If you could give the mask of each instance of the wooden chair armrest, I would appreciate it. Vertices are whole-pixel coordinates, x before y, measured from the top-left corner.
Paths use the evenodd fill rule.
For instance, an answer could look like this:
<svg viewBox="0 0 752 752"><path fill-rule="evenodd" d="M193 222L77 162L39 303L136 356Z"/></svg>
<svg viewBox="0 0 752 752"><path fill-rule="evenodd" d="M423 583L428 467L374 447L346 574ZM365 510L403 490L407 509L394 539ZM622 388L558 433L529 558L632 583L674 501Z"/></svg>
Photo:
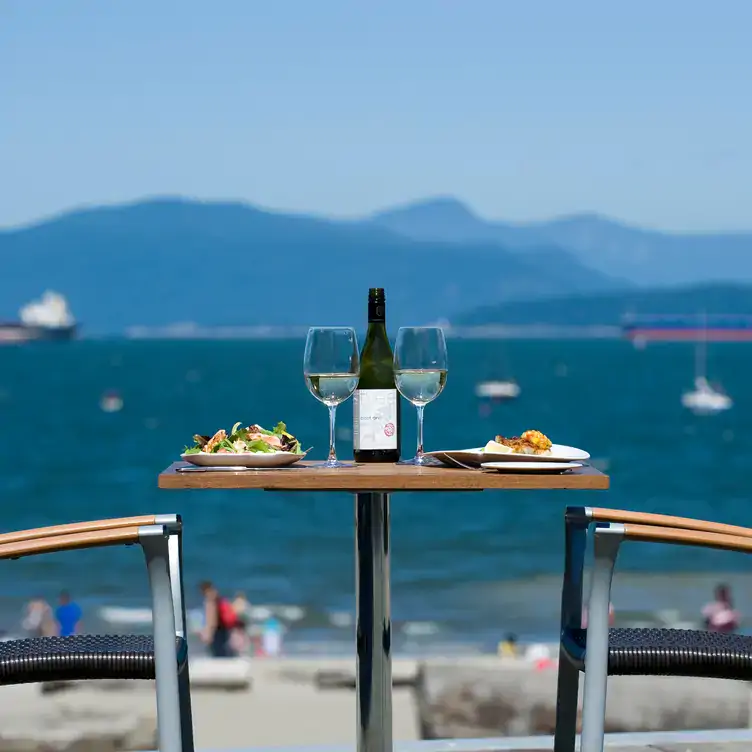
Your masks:
<svg viewBox="0 0 752 752"><path fill-rule="evenodd" d="M0 559L11 559L40 554L95 547L123 544L133 544L139 541L139 526L124 527L99 530L95 530L24 540L10 543L0 544Z"/></svg>
<svg viewBox="0 0 752 752"><path fill-rule="evenodd" d="M624 538L631 540L661 542L743 552L752 552L752 538L728 535L698 530L692 530L627 523L624 527Z"/></svg>
<svg viewBox="0 0 752 752"><path fill-rule="evenodd" d="M0 546L7 544L34 540L56 536L143 526L156 524L156 515L139 516L70 523L40 528L5 533L0 535Z"/></svg>
<svg viewBox="0 0 752 752"><path fill-rule="evenodd" d="M590 508L590 520L595 521L622 523L632 523L643 526L652 525L668 528L672 528L735 536L752 538L752 528L694 519L667 515L602 508Z"/></svg>

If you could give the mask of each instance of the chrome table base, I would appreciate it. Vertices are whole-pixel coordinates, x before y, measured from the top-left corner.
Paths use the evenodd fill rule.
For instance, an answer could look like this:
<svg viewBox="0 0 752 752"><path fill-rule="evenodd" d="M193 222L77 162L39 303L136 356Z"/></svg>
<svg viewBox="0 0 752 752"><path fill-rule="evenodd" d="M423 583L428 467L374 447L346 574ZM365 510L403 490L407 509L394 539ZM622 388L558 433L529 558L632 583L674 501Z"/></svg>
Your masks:
<svg viewBox="0 0 752 752"><path fill-rule="evenodd" d="M357 493L355 499L356 579L356 600L357 618L356 625L357 657L356 680L357 714L357 752L392 752L392 672L391 649L390 572L390 499L388 493Z"/></svg>

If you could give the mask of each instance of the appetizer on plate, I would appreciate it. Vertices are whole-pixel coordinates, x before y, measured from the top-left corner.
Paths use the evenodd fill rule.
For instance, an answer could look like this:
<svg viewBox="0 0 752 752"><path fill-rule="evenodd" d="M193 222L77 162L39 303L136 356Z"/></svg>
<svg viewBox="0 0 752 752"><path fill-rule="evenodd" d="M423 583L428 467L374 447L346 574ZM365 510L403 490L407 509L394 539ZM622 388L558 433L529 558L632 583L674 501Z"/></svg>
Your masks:
<svg viewBox="0 0 752 752"><path fill-rule="evenodd" d="M483 452L498 454L509 454L507 453L547 456L551 454L552 443L548 437L540 431L534 430L527 430L520 435L522 436L508 438L501 435L497 435L494 440L489 441L483 449Z"/></svg>
<svg viewBox="0 0 752 752"><path fill-rule="evenodd" d="M552 443L550 439L538 430L527 430L519 436L507 437L499 435L482 447L454 450L435 451L426 453L450 466L465 466L476 467L489 462L510 462L514 463L525 462L580 462L590 458L589 452L574 447Z"/></svg>
<svg viewBox="0 0 752 752"><path fill-rule="evenodd" d="M230 432L221 429L212 436L194 435L194 445L185 449L182 455L203 454L274 454L284 453L303 455L299 440L288 432L285 423L279 422L272 431L255 424L243 428L241 422L236 422Z"/></svg>

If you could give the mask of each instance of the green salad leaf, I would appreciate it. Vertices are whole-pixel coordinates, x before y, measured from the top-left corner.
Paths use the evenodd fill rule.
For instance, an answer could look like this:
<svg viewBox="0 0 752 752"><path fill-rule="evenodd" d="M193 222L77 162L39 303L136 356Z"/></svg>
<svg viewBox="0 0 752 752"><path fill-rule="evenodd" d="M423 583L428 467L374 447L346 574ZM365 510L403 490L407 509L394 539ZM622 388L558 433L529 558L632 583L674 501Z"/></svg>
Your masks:
<svg viewBox="0 0 752 752"><path fill-rule="evenodd" d="M252 452L265 453L288 452L299 454L303 454L299 440L288 432L285 422L279 422L272 431L255 424L243 427L242 422L236 422L229 433L223 430L218 431L212 436L194 435L194 445L184 449L184 454L195 454L204 452L213 453L223 452L230 453L245 453Z"/></svg>

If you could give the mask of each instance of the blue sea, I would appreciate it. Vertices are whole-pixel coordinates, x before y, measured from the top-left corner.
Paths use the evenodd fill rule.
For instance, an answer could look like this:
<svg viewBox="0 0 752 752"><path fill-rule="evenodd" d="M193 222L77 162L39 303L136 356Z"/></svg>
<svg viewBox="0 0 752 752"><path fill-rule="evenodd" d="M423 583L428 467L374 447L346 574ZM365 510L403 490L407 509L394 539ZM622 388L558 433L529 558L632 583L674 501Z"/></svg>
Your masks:
<svg viewBox="0 0 752 752"><path fill-rule="evenodd" d="M567 503L600 505L752 524L750 460L752 449L752 346L721 343L710 348L709 376L720 381L736 402L731 412L698 418L682 409L679 395L693 384L693 346L661 343L639 351L622 341L449 341L450 367L446 391L426 409L426 449L481 445L497 434L539 428L557 442L584 448L612 476L610 492L508 492L395 494L392 501L392 597L396 651L488 651L508 631L527 641L556 638L563 550L563 509ZM157 512L180 512L185 520L186 584L190 607L200 606L197 582L209 577L228 595L244 590L260 618L273 611L286 623L289 652L352 652L354 587L353 498L345 494L157 490L157 476L197 433L210 433L239 421L271 425L282 419L317 458L327 454L327 410L307 392L302 375L303 341L85 341L0 348L0 476L1 528L6 531L69 521ZM38 593L52 600L61 588L69 589L83 606L85 629L127 630L141 622L149 599L140 552L129 548L85 551L0 562L0 628L17 633L24 600ZM619 623L694 621L716 582L730 581L740 610L752 621L750 561L739 554L632 543L622 550L615 583L614 602ZM473 394L478 380L514 376L523 392L516 402L487 406ZM352 411L348 402L338 410L338 453L351 457ZM415 409L403 405L403 455L412 456L415 439ZM113 389L123 398L122 410L109 413L101 408L102 396Z"/></svg>

